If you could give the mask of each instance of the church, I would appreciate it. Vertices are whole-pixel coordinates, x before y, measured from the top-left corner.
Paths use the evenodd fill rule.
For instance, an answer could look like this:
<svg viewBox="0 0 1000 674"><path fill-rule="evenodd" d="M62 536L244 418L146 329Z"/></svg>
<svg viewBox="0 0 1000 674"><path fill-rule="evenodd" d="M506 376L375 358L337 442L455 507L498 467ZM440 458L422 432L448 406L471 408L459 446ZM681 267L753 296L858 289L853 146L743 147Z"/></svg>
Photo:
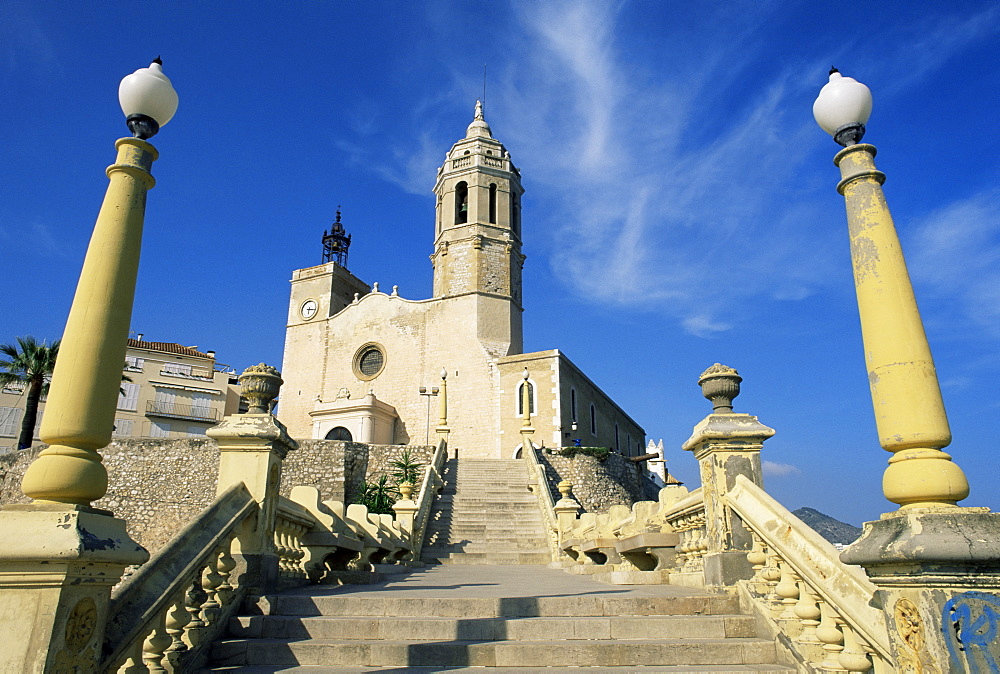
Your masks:
<svg viewBox="0 0 1000 674"><path fill-rule="evenodd" d="M534 445L545 447L605 447L629 457L645 453L645 431L558 349L523 354L522 323L522 177L503 144L494 138L478 101L473 122L448 152L434 183L433 298L418 300L402 298L396 290L369 286L346 268L350 239L338 216L330 232L324 234L323 264L293 271L282 370L281 417L292 437L345 440L377 444L429 444L438 435L447 434L451 451L461 457L498 459L520 457L526 404Z"/></svg>

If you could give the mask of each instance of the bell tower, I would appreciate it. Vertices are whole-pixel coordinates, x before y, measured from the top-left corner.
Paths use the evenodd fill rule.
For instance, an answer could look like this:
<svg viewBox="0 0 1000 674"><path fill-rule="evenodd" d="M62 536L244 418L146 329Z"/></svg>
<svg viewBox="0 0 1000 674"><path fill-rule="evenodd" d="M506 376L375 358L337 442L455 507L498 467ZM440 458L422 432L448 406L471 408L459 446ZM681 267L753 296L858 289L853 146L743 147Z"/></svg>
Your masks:
<svg viewBox="0 0 1000 674"><path fill-rule="evenodd" d="M456 142L446 156L444 164L439 168L434 190L436 197L435 246L431 259L434 269L433 294L436 299L475 293L508 300L513 303L517 313L521 311L521 273L525 257L521 252L521 197L523 193L519 173L503 144L493 138L490 127L485 121L481 102L477 101L474 121L468 126L466 137Z"/></svg>

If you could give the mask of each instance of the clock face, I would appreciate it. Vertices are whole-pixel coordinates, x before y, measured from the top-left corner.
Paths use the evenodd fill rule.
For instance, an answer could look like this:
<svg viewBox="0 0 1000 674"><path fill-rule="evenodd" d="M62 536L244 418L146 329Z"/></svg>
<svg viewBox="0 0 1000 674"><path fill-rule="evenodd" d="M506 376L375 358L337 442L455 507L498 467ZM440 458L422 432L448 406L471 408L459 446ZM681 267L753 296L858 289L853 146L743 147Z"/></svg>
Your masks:
<svg viewBox="0 0 1000 674"><path fill-rule="evenodd" d="M303 302L300 308L300 314L304 320L308 320L314 317L318 310L318 306L315 300L310 299Z"/></svg>

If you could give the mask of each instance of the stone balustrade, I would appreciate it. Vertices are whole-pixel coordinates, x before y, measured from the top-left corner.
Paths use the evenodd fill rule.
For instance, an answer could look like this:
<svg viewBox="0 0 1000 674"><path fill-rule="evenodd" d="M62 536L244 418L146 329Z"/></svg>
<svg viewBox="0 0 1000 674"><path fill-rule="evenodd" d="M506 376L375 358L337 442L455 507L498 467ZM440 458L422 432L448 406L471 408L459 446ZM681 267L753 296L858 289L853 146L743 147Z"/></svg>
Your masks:
<svg viewBox="0 0 1000 674"><path fill-rule="evenodd" d="M889 639L881 610L872 606L872 599L877 589L861 567L843 564L835 548L751 481L741 477L726 498L727 503L741 518L751 531L754 543L748 557L753 569L753 577L739 585L741 592L750 599L759 614L769 617L776 631L784 635L801 661L814 668L864 672L874 668L876 674L893 671Z"/></svg>
<svg viewBox="0 0 1000 674"><path fill-rule="evenodd" d="M220 635L228 618L247 592L242 580L245 570L236 553L236 542L241 531L254 524L259 506L244 485L234 485L144 565L127 577L112 591L103 650L106 655L99 670L113 672L163 671L166 665L176 671L201 657L205 648Z"/></svg>

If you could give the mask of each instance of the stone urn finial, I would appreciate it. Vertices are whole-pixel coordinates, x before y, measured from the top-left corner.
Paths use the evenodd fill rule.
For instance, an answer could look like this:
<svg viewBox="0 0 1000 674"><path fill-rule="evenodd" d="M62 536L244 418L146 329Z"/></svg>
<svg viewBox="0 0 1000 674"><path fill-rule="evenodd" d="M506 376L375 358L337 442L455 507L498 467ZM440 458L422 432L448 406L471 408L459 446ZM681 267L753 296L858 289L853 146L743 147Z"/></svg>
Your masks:
<svg viewBox="0 0 1000 674"><path fill-rule="evenodd" d="M733 414L733 400L739 395L742 378L735 369L721 364L716 363L704 371L700 376L698 383L701 387L703 396L713 402L713 414Z"/></svg>
<svg viewBox="0 0 1000 674"><path fill-rule="evenodd" d="M240 395L248 401L249 407L247 414L269 414L272 402L277 396L283 381L280 376L280 372L275 368L260 362L260 365L251 366L245 369L238 379L241 386Z"/></svg>
<svg viewBox="0 0 1000 674"><path fill-rule="evenodd" d="M570 480L564 480L558 483L557 488L563 499L570 499L572 496L572 489L574 485Z"/></svg>
<svg viewBox="0 0 1000 674"><path fill-rule="evenodd" d="M414 484L408 481L404 481L398 484L398 490L400 493L403 500L410 500L413 494L415 489Z"/></svg>

